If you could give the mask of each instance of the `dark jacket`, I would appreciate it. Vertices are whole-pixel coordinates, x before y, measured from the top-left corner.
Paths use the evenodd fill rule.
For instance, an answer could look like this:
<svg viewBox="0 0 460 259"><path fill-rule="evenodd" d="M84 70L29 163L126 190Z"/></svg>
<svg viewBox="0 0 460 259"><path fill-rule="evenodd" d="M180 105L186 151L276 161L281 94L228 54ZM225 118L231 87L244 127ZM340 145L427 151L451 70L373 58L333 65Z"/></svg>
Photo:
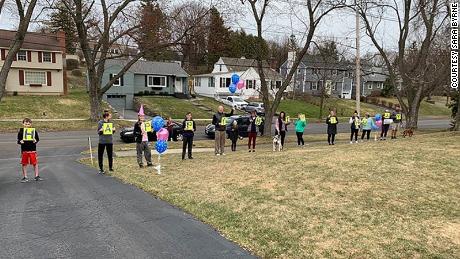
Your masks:
<svg viewBox="0 0 460 259"><path fill-rule="evenodd" d="M257 116L255 117L250 116L249 119L250 124L248 126L247 132L250 133L257 133L259 130L259 126L261 125L256 125L256 122Z"/></svg>
<svg viewBox="0 0 460 259"><path fill-rule="evenodd" d="M278 117L277 120L278 125L278 129L281 131L287 131L287 124L280 118L282 117Z"/></svg>
<svg viewBox="0 0 460 259"><path fill-rule="evenodd" d="M336 116L331 116L334 117L335 117L336 123L331 123L331 117L330 115L329 115L326 120L326 124L328 125L327 132L327 134L337 134L337 125L339 122Z"/></svg>
<svg viewBox="0 0 460 259"><path fill-rule="evenodd" d="M360 120L359 116L353 116L351 117L350 118L351 129L353 130L359 130L361 124L361 120Z"/></svg>
<svg viewBox="0 0 460 259"><path fill-rule="evenodd" d="M215 125L216 130L219 131L225 131L226 129L226 125L220 125L220 124L222 117L229 117L233 115L234 111L233 108L230 113L226 114L227 113L220 113L218 112L213 115L213 117L212 124Z"/></svg>
<svg viewBox="0 0 460 259"><path fill-rule="evenodd" d="M193 124L193 130L186 130L186 122L189 120L185 120L182 122L183 136L186 137L190 137L194 136L194 132L196 131L196 124L194 120L191 120L191 121Z"/></svg>
<svg viewBox="0 0 460 259"><path fill-rule="evenodd" d="M17 144L21 145L21 152L28 151L36 151L36 143L40 142L39 141L39 136L37 130L35 130L35 134L34 139L35 139L35 143L32 141L24 141L23 145L19 142L23 139L23 135L24 129L22 128L20 129L19 129L17 137Z"/></svg>
<svg viewBox="0 0 460 259"><path fill-rule="evenodd" d="M141 121L137 121L134 125L134 127L133 134L135 138L135 142L138 143L142 143L142 131L141 126L142 122Z"/></svg>
<svg viewBox="0 0 460 259"><path fill-rule="evenodd" d="M392 117L391 115L391 119L393 119L394 123L401 123L402 119L402 113L393 112ZM399 116L399 120L398 118Z"/></svg>

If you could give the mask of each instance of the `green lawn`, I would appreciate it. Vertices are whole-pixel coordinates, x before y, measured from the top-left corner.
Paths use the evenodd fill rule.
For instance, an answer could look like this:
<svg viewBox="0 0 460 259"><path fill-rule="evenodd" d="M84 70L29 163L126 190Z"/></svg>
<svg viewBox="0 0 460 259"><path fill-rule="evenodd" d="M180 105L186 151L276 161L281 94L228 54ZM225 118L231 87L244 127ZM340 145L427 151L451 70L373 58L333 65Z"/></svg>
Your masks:
<svg viewBox="0 0 460 259"><path fill-rule="evenodd" d="M249 154L245 151L230 153L225 157L217 157L204 153L196 153L193 160L180 161L180 155L165 155L162 159L162 175L155 174L149 169L139 169L135 158L116 158L115 171L112 175L127 183L132 184L194 215L200 220L211 225L226 237L236 242L261 258L458 258L460 254L460 165L459 133L436 133L419 135L395 141L373 142L356 144L316 145L301 149L291 146L284 152L273 152L268 149Z"/></svg>
<svg viewBox="0 0 460 259"><path fill-rule="evenodd" d="M436 96L435 96L431 99L436 103L432 104L425 101L425 100L421 102L419 113L419 116L434 116L447 117L451 115L451 111L446 105L446 97ZM397 103L399 103L397 99L395 98L379 98L380 100L384 100L388 102Z"/></svg>

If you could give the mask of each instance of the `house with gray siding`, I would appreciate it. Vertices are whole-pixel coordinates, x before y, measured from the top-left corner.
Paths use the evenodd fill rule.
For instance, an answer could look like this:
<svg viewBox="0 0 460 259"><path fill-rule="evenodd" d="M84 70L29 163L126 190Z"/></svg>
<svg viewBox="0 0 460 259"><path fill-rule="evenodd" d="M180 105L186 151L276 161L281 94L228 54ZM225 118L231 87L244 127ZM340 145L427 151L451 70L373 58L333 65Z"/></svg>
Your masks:
<svg viewBox="0 0 460 259"><path fill-rule="evenodd" d="M165 62L145 61L139 60L131 66L129 70L122 75L103 96L104 99L114 106L119 108L132 109L134 96L139 95L164 95L189 96L188 81L188 75L178 62ZM111 59L106 61L104 75L103 73L102 85L105 85L115 75L122 69L129 60L119 59Z"/></svg>
<svg viewBox="0 0 460 259"><path fill-rule="evenodd" d="M320 95L323 87L328 95L340 98L350 99L354 98L356 89L355 76L355 64L347 61L326 62L322 57L315 55L306 55L300 63L293 77L290 88L297 93L305 93L313 95ZM366 96L370 95L372 91L383 89L383 84L387 77L384 69L363 64L361 72L361 95ZM295 52L289 52L287 60L281 65L280 70L281 75L285 78L289 72L294 60Z"/></svg>

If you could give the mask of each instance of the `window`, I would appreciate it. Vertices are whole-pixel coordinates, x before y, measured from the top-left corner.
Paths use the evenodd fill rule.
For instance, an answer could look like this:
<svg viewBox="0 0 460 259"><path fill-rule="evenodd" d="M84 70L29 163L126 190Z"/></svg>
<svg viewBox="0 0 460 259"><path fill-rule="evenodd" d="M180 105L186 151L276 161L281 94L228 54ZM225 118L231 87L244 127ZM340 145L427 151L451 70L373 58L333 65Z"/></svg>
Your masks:
<svg viewBox="0 0 460 259"><path fill-rule="evenodd" d="M246 80L246 89L250 89L254 88L253 81L254 80Z"/></svg>
<svg viewBox="0 0 460 259"><path fill-rule="evenodd" d="M318 88L318 82L312 82L311 85L311 90L317 90Z"/></svg>
<svg viewBox="0 0 460 259"><path fill-rule="evenodd" d="M25 71L25 84L28 85L46 85L46 72L34 71Z"/></svg>
<svg viewBox="0 0 460 259"><path fill-rule="evenodd" d="M367 85L368 85L368 89L373 89L372 82L368 82Z"/></svg>
<svg viewBox="0 0 460 259"><path fill-rule="evenodd" d="M52 62L52 60L51 53L49 52L43 52L42 57L43 62Z"/></svg>
<svg viewBox="0 0 460 259"><path fill-rule="evenodd" d="M337 83L333 84L335 83L332 83L332 90L335 91L338 89L338 85L342 83L335 82Z"/></svg>
<svg viewBox="0 0 460 259"><path fill-rule="evenodd" d="M208 80L208 87L215 87L215 81L214 77L210 77Z"/></svg>
<svg viewBox="0 0 460 259"><path fill-rule="evenodd" d="M231 83L231 79L229 78L220 78L220 88L224 88L229 87L230 83Z"/></svg>
<svg viewBox="0 0 460 259"><path fill-rule="evenodd" d="M201 78L195 78L194 81L194 86L197 87L201 87Z"/></svg>
<svg viewBox="0 0 460 259"><path fill-rule="evenodd" d="M164 76L157 76L149 75L148 78L148 84L146 84L150 87L166 87L166 77ZM201 85L201 80L200 83Z"/></svg>
<svg viewBox="0 0 460 259"><path fill-rule="evenodd" d="M120 77L117 79L116 79L112 85L113 86L120 86L121 84L120 78L122 78ZM110 74L110 80L115 76L114 74Z"/></svg>
<svg viewBox="0 0 460 259"><path fill-rule="evenodd" d="M279 89L280 88L282 83L280 82L282 81L276 81L276 88Z"/></svg>
<svg viewBox="0 0 460 259"><path fill-rule="evenodd" d="M19 52L18 50L17 56L17 60L20 61L27 61L27 55L26 51L22 50L20 50Z"/></svg>

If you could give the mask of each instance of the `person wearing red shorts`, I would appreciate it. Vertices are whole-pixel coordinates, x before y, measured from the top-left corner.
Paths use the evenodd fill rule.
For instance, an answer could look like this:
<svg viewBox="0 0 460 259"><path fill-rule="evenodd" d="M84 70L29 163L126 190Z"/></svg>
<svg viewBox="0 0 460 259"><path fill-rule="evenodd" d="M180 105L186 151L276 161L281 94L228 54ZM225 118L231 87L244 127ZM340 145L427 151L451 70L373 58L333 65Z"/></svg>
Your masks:
<svg viewBox="0 0 460 259"><path fill-rule="evenodd" d="M35 174L35 180L38 181L44 180L39 176L36 145L39 141L39 137L38 133L35 128L32 127L32 120L26 117L23 121L24 128L19 129L17 138L17 142L21 147L21 156L22 154L21 160L23 177L21 180L22 183L28 182L27 173L27 167L29 164L33 165Z"/></svg>

